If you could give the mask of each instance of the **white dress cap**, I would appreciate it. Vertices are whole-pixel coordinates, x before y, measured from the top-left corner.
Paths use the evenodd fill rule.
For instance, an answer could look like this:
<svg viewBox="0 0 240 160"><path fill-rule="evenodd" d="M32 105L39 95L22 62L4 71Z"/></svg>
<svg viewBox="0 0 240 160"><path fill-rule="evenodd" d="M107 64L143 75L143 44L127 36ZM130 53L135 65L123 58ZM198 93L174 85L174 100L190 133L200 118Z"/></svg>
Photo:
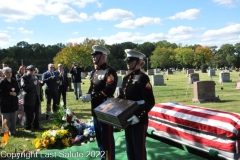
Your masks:
<svg viewBox="0 0 240 160"><path fill-rule="evenodd" d="M146 55L140 52L136 51L132 49L125 49L125 53L127 54L127 57L133 57L141 59L141 60L146 57Z"/></svg>
<svg viewBox="0 0 240 160"><path fill-rule="evenodd" d="M101 46L97 45L93 45L92 47L93 51L92 55L96 54L100 54L101 53L106 55L110 54L110 51L107 49Z"/></svg>

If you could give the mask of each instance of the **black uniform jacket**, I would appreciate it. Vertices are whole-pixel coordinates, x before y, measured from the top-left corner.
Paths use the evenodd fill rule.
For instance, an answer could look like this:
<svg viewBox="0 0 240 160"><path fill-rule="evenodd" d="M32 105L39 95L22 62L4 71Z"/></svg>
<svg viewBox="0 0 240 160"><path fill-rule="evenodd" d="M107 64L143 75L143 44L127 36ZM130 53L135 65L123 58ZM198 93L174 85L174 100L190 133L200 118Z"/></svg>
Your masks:
<svg viewBox="0 0 240 160"><path fill-rule="evenodd" d="M115 70L109 66L105 63L93 70L91 74L90 80L91 82L88 94L91 94L91 99L92 97L91 104L92 116L95 117L97 117L96 116L93 110L102 103L108 99L106 98L113 97L117 84L118 78Z"/></svg>
<svg viewBox="0 0 240 160"><path fill-rule="evenodd" d="M134 71L127 75L123 78L122 88L120 90L120 95L117 97L120 98L134 101L138 101L143 100L146 102L143 104L139 105L137 110L134 113L134 115L138 117L140 121L140 123L147 123L148 121L148 113L152 108L155 104L155 99L153 93L152 86L150 83L149 77L147 75L140 71L140 69L135 71Z"/></svg>

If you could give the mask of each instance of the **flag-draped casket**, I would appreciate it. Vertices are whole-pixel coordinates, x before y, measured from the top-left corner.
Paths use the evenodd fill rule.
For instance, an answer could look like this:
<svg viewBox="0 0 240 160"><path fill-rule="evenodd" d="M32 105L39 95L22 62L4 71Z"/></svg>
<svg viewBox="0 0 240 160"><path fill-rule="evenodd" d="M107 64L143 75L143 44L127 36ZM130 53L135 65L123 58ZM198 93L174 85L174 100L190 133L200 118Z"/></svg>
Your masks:
<svg viewBox="0 0 240 160"><path fill-rule="evenodd" d="M199 147L218 150L222 154L228 156L231 152L230 156L232 159L233 154L235 155L239 153L240 149L239 145L240 139L240 114L211 109L202 107L186 105L175 103L160 103L155 105L149 113L149 127L155 130L168 137L178 140L183 141L192 145Z"/></svg>

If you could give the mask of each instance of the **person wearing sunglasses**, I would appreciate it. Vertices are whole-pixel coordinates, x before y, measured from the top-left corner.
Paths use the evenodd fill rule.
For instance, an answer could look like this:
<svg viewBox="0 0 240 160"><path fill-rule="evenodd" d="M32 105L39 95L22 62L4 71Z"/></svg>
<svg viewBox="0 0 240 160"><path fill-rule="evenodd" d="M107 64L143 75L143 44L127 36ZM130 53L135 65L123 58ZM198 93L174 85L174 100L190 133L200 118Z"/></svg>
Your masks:
<svg viewBox="0 0 240 160"><path fill-rule="evenodd" d="M146 160L147 158L145 143L148 124L148 112L151 110L155 103L152 87L149 77L141 71L141 68L145 63L143 59L145 58L145 54L131 49L126 49L125 52L128 55L125 59L126 65L129 72L123 79L122 86L120 89L120 95L117 97L120 98L135 101L138 103L138 108L133 114L127 121L131 124L125 129L126 149L128 160Z"/></svg>

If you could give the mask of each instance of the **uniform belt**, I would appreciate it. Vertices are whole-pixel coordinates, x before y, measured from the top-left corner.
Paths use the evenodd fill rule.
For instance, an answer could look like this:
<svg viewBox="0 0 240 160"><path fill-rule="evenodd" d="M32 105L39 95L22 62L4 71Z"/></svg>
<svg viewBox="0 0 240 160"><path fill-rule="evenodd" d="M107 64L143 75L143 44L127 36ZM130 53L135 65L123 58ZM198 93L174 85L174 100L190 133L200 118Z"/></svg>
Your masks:
<svg viewBox="0 0 240 160"><path fill-rule="evenodd" d="M140 100L135 102L139 103L137 104L140 105L145 103L145 101L144 100Z"/></svg>

